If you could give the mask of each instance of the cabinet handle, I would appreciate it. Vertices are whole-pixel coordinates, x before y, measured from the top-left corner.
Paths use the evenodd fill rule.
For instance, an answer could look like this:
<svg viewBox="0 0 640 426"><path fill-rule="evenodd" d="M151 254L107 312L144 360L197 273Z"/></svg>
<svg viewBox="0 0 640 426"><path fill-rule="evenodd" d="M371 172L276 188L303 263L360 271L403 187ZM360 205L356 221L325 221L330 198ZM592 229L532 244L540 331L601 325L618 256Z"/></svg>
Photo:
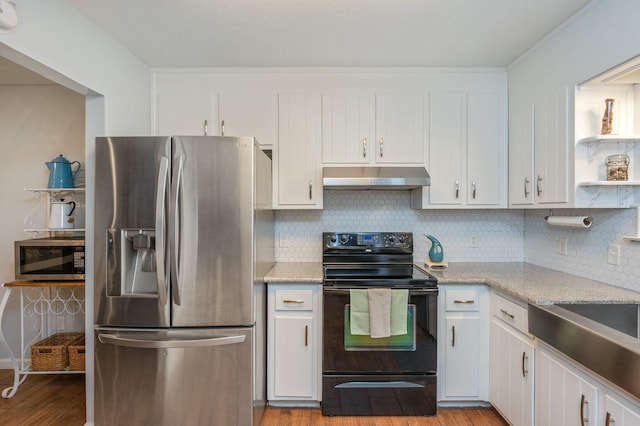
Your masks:
<svg viewBox="0 0 640 426"><path fill-rule="evenodd" d="M305 337L304 335L305 347L309 346L308 345L308 327L309 326L305 325Z"/></svg>
<svg viewBox="0 0 640 426"><path fill-rule="evenodd" d="M468 299L466 300L454 300L453 304L474 304L475 302L476 301L472 299Z"/></svg>
<svg viewBox="0 0 640 426"><path fill-rule="evenodd" d="M289 299L284 299L283 302L285 304L303 304L304 302L304 300L295 299L297 300Z"/></svg>
<svg viewBox="0 0 640 426"><path fill-rule="evenodd" d="M606 413L605 426L609 426L613 423L615 423L615 420L612 418L611 413L608 412Z"/></svg>
<svg viewBox="0 0 640 426"><path fill-rule="evenodd" d="M476 182L474 181L472 181L472 198L475 199L476 197Z"/></svg>
<svg viewBox="0 0 640 426"><path fill-rule="evenodd" d="M313 181L309 180L309 200L312 200L313 191L313 187L312 182Z"/></svg>
<svg viewBox="0 0 640 426"><path fill-rule="evenodd" d="M459 182L460 181L456 180L454 185L455 193L455 198L458 199L459 197Z"/></svg>
<svg viewBox="0 0 640 426"><path fill-rule="evenodd" d="M585 409L585 405L589 404L588 403L584 394L581 395L580 408L580 422L581 426L585 426L585 415L584 417Z"/></svg>
<svg viewBox="0 0 640 426"><path fill-rule="evenodd" d="M528 186L530 183L530 179L529 181L528 177L525 177L524 182L524 197L527 199L530 193L530 191L528 190Z"/></svg>
<svg viewBox="0 0 640 426"><path fill-rule="evenodd" d="M223 119L221 122L221 136L224 136L225 129L224 131L225 124L225 122Z"/></svg>
<svg viewBox="0 0 640 426"><path fill-rule="evenodd" d="M507 311L503 309L500 309L500 312L505 315L509 317L513 320L515 318L513 314L511 314Z"/></svg>
<svg viewBox="0 0 640 426"><path fill-rule="evenodd" d="M526 362L528 358L526 355L526 352L523 351L522 358L522 375L525 379L528 372L528 371L526 368Z"/></svg>
<svg viewBox="0 0 640 426"><path fill-rule="evenodd" d="M452 326L452 333L451 346L454 347L455 347L455 326Z"/></svg>
<svg viewBox="0 0 640 426"><path fill-rule="evenodd" d="M366 158L367 154L367 140L365 137L362 142L363 154L363 158Z"/></svg>
<svg viewBox="0 0 640 426"><path fill-rule="evenodd" d="M208 120L204 120L204 136L207 136L208 132Z"/></svg>
<svg viewBox="0 0 640 426"><path fill-rule="evenodd" d="M379 150L380 156L382 159L383 155L383 138L380 138L379 143Z"/></svg>
<svg viewBox="0 0 640 426"><path fill-rule="evenodd" d="M537 177L537 182L536 186L537 196L539 197L543 191L542 192L542 188L541 184L543 179L539 174Z"/></svg>

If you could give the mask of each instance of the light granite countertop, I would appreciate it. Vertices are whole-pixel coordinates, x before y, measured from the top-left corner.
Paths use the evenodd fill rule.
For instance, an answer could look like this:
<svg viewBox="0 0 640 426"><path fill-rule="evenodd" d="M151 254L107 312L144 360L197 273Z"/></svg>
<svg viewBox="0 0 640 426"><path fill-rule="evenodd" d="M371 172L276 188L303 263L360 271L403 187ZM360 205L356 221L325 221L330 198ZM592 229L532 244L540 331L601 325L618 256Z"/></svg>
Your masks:
<svg viewBox="0 0 640 426"><path fill-rule="evenodd" d="M570 303L640 303L640 293L569 274L530 264L518 262L460 263L450 263L447 269L434 271L426 268L422 263L415 265L426 270L437 278L440 285L467 284L485 284L525 302L537 304ZM317 284L322 283L323 275L321 262L278 262L267 274L264 280L268 283L301 283Z"/></svg>

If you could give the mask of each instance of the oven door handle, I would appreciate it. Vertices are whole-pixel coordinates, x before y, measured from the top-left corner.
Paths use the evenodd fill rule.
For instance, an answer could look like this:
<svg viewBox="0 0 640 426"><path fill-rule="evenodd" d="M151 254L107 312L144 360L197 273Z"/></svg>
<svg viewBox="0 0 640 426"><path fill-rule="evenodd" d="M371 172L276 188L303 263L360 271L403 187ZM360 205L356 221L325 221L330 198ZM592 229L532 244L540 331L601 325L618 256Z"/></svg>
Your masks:
<svg viewBox="0 0 640 426"><path fill-rule="evenodd" d="M390 288L385 286L375 287L368 287L364 286L360 287L355 286L343 287L338 287L324 286L322 291L338 295L350 295L350 289L385 288ZM438 287L433 287L431 288L408 289L410 296L431 295L438 295ZM391 287L391 289L407 289L405 288L397 288Z"/></svg>
<svg viewBox="0 0 640 426"><path fill-rule="evenodd" d="M339 389L362 388L424 388L425 386L421 384L409 382L400 381L382 382L377 382L356 381L352 382L348 382L339 384L334 386L334 388Z"/></svg>

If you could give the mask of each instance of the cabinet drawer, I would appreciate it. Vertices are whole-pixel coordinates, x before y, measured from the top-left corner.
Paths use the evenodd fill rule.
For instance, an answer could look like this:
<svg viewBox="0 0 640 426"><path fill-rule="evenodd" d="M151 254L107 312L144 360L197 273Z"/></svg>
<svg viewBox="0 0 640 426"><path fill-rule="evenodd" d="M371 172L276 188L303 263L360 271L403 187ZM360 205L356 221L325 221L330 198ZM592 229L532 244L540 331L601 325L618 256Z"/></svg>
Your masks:
<svg viewBox="0 0 640 426"><path fill-rule="evenodd" d="M292 290L277 289L275 292L275 309L278 310L301 311L313 311L313 290L309 289L290 289Z"/></svg>
<svg viewBox="0 0 640 426"><path fill-rule="evenodd" d="M447 289L445 293L445 307L446 311L478 311L479 307L479 298L478 291L474 289L454 290Z"/></svg>
<svg viewBox="0 0 640 426"><path fill-rule="evenodd" d="M526 307L520 305L496 294L492 293L491 305L492 315L498 318L517 329L523 333L528 335L528 319Z"/></svg>

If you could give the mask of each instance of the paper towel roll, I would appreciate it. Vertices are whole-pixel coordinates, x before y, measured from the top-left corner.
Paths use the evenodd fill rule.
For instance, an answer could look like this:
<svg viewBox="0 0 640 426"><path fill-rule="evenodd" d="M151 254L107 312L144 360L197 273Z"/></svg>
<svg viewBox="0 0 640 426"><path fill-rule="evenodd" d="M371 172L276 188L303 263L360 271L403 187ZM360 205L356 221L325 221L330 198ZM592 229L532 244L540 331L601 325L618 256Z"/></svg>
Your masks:
<svg viewBox="0 0 640 426"><path fill-rule="evenodd" d="M545 219L550 225L558 226L573 227L586 228L590 228L593 222L592 218L588 216L546 216Z"/></svg>

